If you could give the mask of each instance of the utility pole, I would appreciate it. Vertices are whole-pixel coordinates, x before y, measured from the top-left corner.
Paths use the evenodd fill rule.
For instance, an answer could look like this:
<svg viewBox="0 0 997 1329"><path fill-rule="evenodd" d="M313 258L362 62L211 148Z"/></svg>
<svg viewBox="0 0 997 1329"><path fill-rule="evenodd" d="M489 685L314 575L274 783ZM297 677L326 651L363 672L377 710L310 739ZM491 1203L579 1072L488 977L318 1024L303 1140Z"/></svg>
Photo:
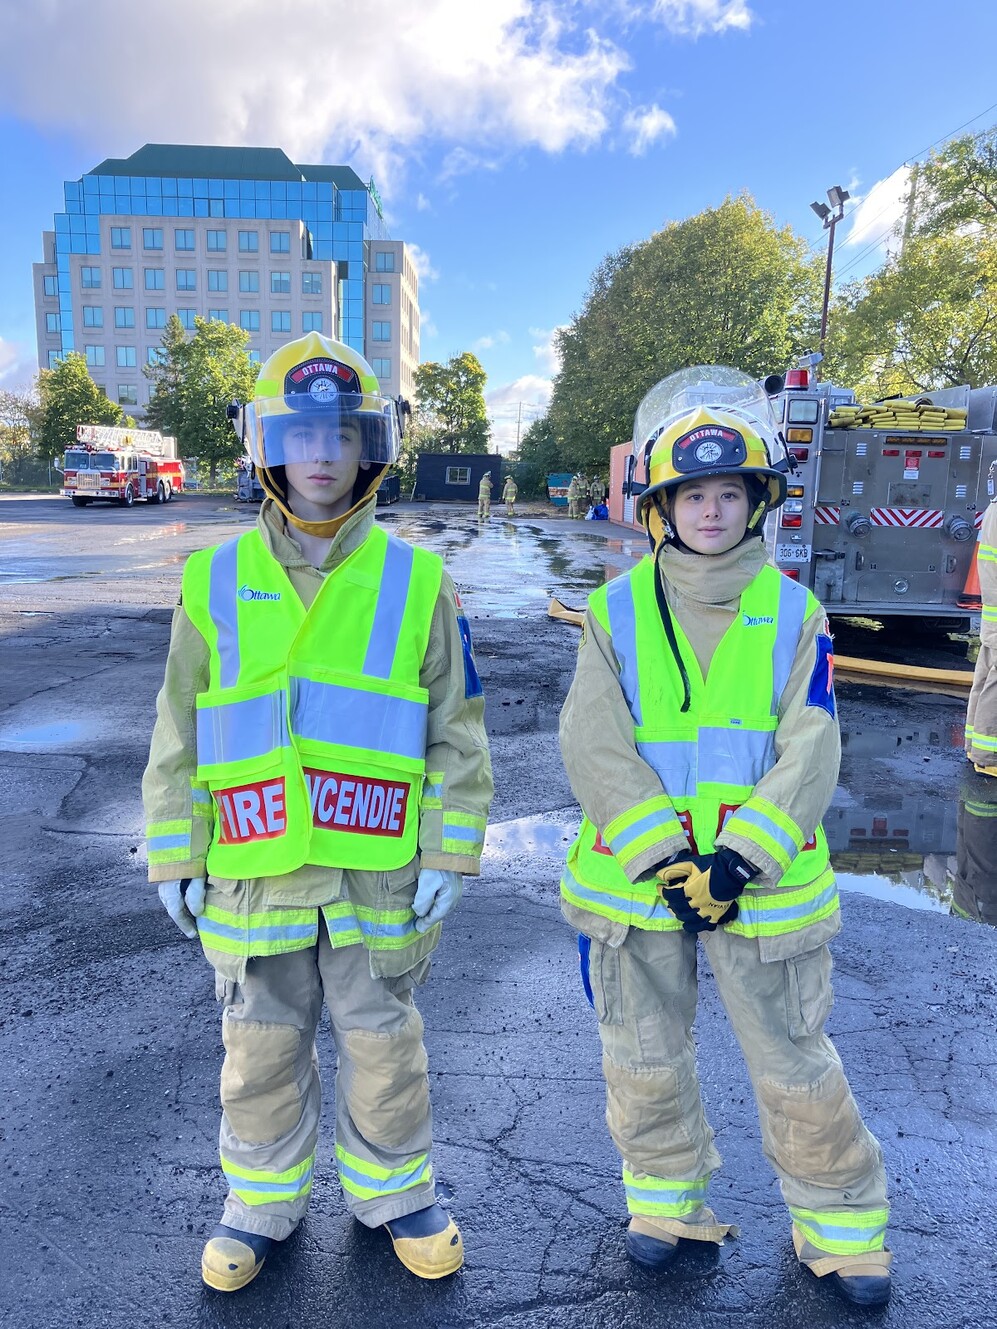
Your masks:
<svg viewBox="0 0 997 1329"><path fill-rule="evenodd" d="M826 191L830 206L819 202L814 202L809 206L822 221L824 227L829 233L821 317L819 350L823 361L827 328L831 281L835 226L843 217L843 207L850 194L836 184Z"/></svg>
<svg viewBox="0 0 997 1329"><path fill-rule="evenodd" d="M520 439L520 435L522 416L522 408L523 404L521 400L518 404L516 440L516 449L518 453Z"/></svg>

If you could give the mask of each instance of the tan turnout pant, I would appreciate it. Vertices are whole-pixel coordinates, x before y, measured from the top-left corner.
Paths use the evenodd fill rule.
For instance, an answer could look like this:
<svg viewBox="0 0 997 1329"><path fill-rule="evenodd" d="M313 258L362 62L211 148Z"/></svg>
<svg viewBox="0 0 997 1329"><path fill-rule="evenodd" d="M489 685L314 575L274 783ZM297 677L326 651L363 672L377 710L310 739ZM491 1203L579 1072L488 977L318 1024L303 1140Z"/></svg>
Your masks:
<svg viewBox="0 0 997 1329"><path fill-rule="evenodd" d="M863 1124L834 1046L822 1030L832 1003L830 954L826 946L786 961L761 962L757 943L721 929L702 935L722 1000L745 1059L757 1101L764 1153L779 1177L782 1194L797 1224L802 1213L818 1215L806 1227L831 1231L885 1225L886 1186L881 1147ZM602 1044L609 1130L622 1157L629 1212L651 1216L673 1234L718 1242L728 1229L717 1222L705 1202L708 1180L721 1163L701 1102L692 1033L697 1001L697 943L692 933L651 932L631 928L619 949L592 940L589 971ZM833 1254L834 1238L813 1256Z"/></svg>
<svg viewBox="0 0 997 1329"><path fill-rule="evenodd" d="M348 1209L370 1228L433 1204L432 1126L422 1020L412 1001L413 975L389 980L371 977L367 952L360 944L333 949L320 922L318 946L288 954L250 959L243 984L225 983L222 1033L226 1051L221 1080L220 1154L229 1189L221 1222L233 1227L283 1240L294 1230L307 1208L321 1108L321 1083L314 1041L323 1001L328 1009L338 1054L336 1085L336 1164ZM428 972L427 960L415 972Z"/></svg>
<svg viewBox="0 0 997 1329"><path fill-rule="evenodd" d="M991 642L988 630L991 625L985 623L981 638L981 643L968 704L966 727L966 752L970 760L981 766L997 766L997 642Z"/></svg>

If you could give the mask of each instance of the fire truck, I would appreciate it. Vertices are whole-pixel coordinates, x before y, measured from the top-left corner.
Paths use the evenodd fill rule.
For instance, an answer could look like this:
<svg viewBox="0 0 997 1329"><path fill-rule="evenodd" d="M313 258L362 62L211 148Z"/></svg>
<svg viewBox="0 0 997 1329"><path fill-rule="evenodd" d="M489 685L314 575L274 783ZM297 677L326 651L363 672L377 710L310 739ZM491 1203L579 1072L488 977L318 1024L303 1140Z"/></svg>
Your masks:
<svg viewBox="0 0 997 1329"><path fill-rule="evenodd" d="M82 507L99 500L115 502L129 508L138 498L151 503L165 503L184 490L185 472L182 461L177 458L176 440L157 431L79 424L77 428L77 445L66 450L64 459L62 495L70 497L75 506Z"/></svg>
<svg viewBox="0 0 997 1329"><path fill-rule="evenodd" d="M787 575L809 587L832 615L901 618L926 626L956 630L979 627L979 602L966 589L974 564L977 534L988 503L986 472L997 455L997 387L958 387L860 406L851 390L813 380L817 356L809 356L796 368L763 381L793 464L786 503L767 522L765 536L774 563ZM647 484L643 450L624 443L611 450L613 519L634 524L634 498Z"/></svg>

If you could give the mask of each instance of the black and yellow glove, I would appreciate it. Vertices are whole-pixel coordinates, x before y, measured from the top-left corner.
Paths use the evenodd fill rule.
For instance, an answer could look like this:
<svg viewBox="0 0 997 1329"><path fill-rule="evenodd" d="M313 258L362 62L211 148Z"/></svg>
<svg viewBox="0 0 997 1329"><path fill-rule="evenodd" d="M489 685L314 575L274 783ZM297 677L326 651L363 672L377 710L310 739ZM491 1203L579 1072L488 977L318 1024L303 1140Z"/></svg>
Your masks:
<svg viewBox="0 0 997 1329"><path fill-rule="evenodd" d="M714 930L718 925L733 921L738 915L737 898L759 870L730 848L721 848L713 856L685 859L665 866L658 871L659 891L666 905L682 923L684 930L695 933L704 930Z"/></svg>

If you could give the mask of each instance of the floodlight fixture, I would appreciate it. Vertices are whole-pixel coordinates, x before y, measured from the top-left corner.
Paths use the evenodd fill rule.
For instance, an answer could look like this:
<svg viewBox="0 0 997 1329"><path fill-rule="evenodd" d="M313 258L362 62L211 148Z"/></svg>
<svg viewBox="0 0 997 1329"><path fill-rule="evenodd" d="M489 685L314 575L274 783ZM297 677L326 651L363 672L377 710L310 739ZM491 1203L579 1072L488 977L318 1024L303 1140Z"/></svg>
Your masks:
<svg viewBox="0 0 997 1329"><path fill-rule="evenodd" d="M826 204L814 201L809 205L820 220L825 221L830 214L830 209Z"/></svg>
<svg viewBox="0 0 997 1329"><path fill-rule="evenodd" d="M836 209L842 209L845 201L850 198L850 194L839 185L836 185L827 190L827 197L832 207Z"/></svg>

